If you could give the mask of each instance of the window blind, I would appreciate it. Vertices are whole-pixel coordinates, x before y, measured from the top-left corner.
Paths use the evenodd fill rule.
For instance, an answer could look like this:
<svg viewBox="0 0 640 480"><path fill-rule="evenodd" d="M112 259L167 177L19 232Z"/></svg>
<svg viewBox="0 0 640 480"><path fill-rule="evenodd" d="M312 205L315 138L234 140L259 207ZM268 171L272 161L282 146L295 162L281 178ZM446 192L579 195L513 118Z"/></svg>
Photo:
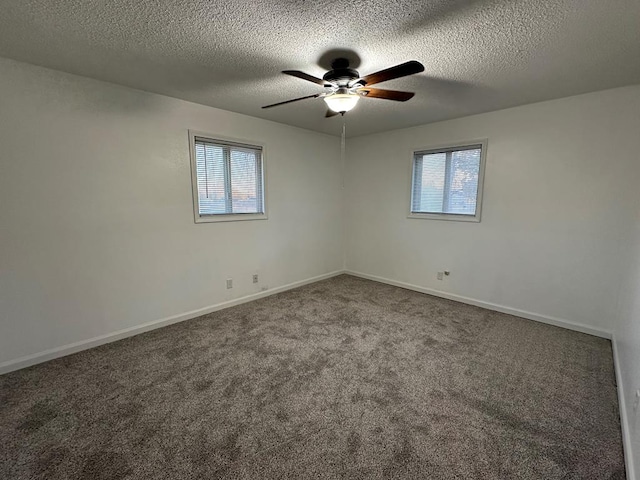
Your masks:
<svg viewBox="0 0 640 480"><path fill-rule="evenodd" d="M467 215L472 217L476 214L479 178L482 149L481 144L463 147L423 152L414 153L411 213L417 213Z"/></svg>
<svg viewBox="0 0 640 480"><path fill-rule="evenodd" d="M262 149L258 147L215 141L196 137L194 144L198 198L198 212L202 215L264 214L263 172L262 165Z"/></svg>

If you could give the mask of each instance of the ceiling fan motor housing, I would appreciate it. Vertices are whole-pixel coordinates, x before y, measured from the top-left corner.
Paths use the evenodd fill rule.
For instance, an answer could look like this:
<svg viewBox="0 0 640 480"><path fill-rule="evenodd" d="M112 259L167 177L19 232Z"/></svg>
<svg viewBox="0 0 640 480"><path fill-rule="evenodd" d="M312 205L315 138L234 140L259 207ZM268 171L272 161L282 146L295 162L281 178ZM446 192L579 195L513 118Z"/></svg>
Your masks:
<svg viewBox="0 0 640 480"><path fill-rule="evenodd" d="M348 68L343 68L341 69L335 69L328 72L323 76L323 79L328 82L335 84L339 86L347 86L350 82L359 78L359 74L357 70L352 69Z"/></svg>
<svg viewBox="0 0 640 480"><path fill-rule="evenodd" d="M349 68L349 61L344 58L336 58L331 64L332 70L328 71L323 77L323 80L338 86L347 86L354 80L358 79L360 75L357 70Z"/></svg>

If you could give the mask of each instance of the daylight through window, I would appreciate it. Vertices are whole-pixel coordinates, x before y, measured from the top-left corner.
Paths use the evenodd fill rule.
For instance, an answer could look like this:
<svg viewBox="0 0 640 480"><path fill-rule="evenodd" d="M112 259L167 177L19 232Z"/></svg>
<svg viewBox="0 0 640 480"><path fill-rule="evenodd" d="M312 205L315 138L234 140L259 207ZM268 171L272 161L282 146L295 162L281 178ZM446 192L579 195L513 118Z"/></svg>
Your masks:
<svg viewBox="0 0 640 480"><path fill-rule="evenodd" d="M198 137L194 137L193 152L195 167L195 179L197 194L197 216L204 222L208 217L212 221L218 220L220 216L226 216L226 219L248 219L241 216L248 216L265 215L264 204L262 152L262 147L244 145Z"/></svg>
<svg viewBox="0 0 640 480"><path fill-rule="evenodd" d="M411 204L411 214L416 217L479 220L482 169L483 165L483 144L473 145L415 152L413 160L413 174Z"/></svg>

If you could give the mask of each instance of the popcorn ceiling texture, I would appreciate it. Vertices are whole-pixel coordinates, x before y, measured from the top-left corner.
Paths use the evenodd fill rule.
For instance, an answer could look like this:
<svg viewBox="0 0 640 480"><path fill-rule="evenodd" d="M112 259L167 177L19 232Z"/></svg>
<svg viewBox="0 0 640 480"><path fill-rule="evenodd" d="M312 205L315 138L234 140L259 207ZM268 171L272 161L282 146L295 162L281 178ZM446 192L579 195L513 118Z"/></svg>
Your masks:
<svg viewBox="0 0 640 480"><path fill-rule="evenodd" d="M317 86L279 73L282 69L298 69L321 77L325 70L317 64L322 55L334 49L350 49L361 58L360 74L366 74L413 58L424 63L425 74L386 83L379 86L417 92L416 97L405 104L367 98L347 117L348 133L356 135L404 127L640 82L640 3L636 0L560 0L552 1L530 0L352 0L348 2L332 0L301 1L269 0L236 1L202 0L7 0L0 3L0 56L27 62L327 133L340 134L340 118L324 119L325 102L316 99L263 111L260 106L317 92Z"/></svg>

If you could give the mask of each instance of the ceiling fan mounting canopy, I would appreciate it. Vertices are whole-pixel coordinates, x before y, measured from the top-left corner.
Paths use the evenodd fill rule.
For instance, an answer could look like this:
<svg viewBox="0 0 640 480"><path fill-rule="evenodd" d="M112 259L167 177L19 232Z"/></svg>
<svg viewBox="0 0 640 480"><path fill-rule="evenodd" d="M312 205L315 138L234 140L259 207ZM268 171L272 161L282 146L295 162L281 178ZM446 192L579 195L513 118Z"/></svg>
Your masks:
<svg viewBox="0 0 640 480"><path fill-rule="evenodd" d="M325 88L323 92L277 103L261 107L269 108L311 98L323 98L329 107L326 117L345 113L353 108L360 97L376 98L404 102L415 96L413 92L407 92L374 88L367 86L423 72L425 67L417 61L410 61L361 77L358 71L349 67L349 61L345 58L337 58L331 62L332 69L325 74L321 79L300 71L294 70L286 70L282 73L317 84Z"/></svg>

